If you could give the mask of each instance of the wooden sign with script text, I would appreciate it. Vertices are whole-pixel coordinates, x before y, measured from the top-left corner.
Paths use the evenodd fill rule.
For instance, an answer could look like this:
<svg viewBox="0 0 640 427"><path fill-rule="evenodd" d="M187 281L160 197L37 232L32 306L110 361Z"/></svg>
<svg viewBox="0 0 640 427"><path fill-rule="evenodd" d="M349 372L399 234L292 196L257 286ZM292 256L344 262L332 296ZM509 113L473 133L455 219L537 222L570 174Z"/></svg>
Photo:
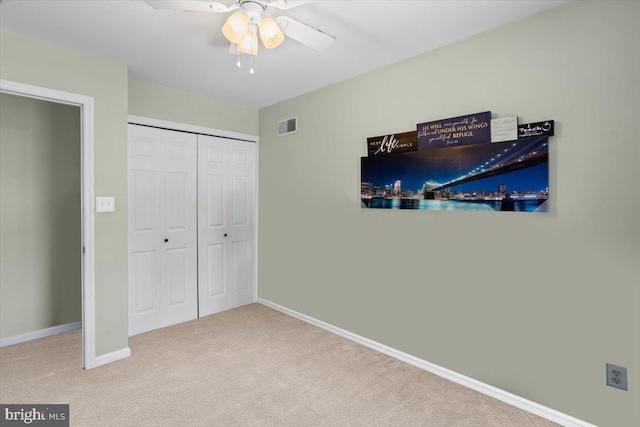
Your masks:
<svg viewBox="0 0 640 427"><path fill-rule="evenodd" d="M367 138L368 156L384 155L388 154L412 151L417 151L417 132L415 131Z"/></svg>

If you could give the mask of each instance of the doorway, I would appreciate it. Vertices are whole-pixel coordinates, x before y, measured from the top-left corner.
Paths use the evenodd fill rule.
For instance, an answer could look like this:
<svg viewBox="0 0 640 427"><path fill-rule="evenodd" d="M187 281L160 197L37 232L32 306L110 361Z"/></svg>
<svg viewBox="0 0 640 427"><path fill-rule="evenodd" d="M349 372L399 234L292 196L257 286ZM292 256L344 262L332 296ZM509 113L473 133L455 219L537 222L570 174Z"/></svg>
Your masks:
<svg viewBox="0 0 640 427"><path fill-rule="evenodd" d="M21 192L26 192L26 182L18 183L11 194L3 189L3 198L9 197L11 206L6 210L22 233L13 232L12 239L3 243L2 253L3 263L17 262L2 279L17 282L6 290L3 282L3 300L25 303L43 307L43 301L49 301L55 308L44 314L31 326L37 328L48 323L63 323L21 335L24 340L37 338L77 327L79 317L82 330L83 368L88 369L96 366L95 347L94 256L93 161L93 98L0 79L0 92L9 104L24 105L30 104L52 116L49 128L55 134L51 142L60 139L75 139L77 145L36 150L16 143L2 154L17 159L29 158L31 179L39 188L27 197L27 203L21 202ZM31 290L19 296L22 284L41 282L45 276L63 284L60 288L31 286ZM22 244L27 260L11 259L11 244ZM44 133L47 126L39 126L23 118L25 128L31 133ZM61 160L66 156L74 157L76 152L75 166L61 166ZM31 214L38 218L30 224L18 225ZM57 252L64 247L73 249L61 257ZM25 172L16 165L11 165L17 176ZM76 135L71 137L69 127L75 122ZM76 221L55 221L67 215ZM11 224L7 223L3 225L3 240L5 228L10 231ZM75 276L78 288L74 292L72 280ZM19 116L9 117L12 121L21 120ZM49 258L44 262L39 258L48 254ZM74 301L81 306L73 308ZM66 170L76 168L77 173ZM2 116L10 116L5 110ZM63 330L59 331L56 326L62 326Z"/></svg>

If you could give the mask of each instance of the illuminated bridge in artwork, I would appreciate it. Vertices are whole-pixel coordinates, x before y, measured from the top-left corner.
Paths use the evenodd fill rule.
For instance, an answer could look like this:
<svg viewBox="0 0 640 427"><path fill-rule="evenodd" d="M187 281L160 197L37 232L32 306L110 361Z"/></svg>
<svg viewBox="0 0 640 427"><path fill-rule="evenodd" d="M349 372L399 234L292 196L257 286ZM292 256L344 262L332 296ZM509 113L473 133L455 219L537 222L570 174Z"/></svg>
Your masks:
<svg viewBox="0 0 640 427"><path fill-rule="evenodd" d="M537 165L548 161L548 139L531 138L517 141L512 143L501 152L479 164L473 169L464 174L436 187L424 188L428 192L437 192L450 187L501 174Z"/></svg>

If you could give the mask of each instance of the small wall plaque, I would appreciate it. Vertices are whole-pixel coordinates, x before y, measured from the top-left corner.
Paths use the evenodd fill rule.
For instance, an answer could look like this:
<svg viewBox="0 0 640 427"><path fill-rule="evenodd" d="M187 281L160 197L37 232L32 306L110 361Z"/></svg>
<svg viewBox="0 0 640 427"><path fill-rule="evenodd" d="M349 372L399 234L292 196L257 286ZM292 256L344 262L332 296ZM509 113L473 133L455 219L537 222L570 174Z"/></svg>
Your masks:
<svg viewBox="0 0 640 427"><path fill-rule="evenodd" d="M503 118L491 119L491 142L493 143L509 141L514 141L518 139L518 131L517 116Z"/></svg>
<svg viewBox="0 0 640 427"><path fill-rule="evenodd" d="M548 120L543 122L537 122L520 125L518 127L518 138L524 138L540 136L554 136L554 120Z"/></svg>

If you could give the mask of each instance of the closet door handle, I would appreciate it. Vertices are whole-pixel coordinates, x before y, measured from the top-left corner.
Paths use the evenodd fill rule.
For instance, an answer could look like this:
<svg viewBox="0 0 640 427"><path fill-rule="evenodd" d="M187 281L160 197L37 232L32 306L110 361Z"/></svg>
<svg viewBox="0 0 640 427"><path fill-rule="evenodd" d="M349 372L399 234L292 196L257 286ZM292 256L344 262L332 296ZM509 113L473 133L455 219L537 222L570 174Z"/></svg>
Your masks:
<svg viewBox="0 0 640 427"><path fill-rule="evenodd" d="M165 244L166 243L169 241L166 237L164 240Z"/></svg>
<svg viewBox="0 0 640 427"><path fill-rule="evenodd" d="M227 233L226 234L225 232L224 237L227 237Z"/></svg>

